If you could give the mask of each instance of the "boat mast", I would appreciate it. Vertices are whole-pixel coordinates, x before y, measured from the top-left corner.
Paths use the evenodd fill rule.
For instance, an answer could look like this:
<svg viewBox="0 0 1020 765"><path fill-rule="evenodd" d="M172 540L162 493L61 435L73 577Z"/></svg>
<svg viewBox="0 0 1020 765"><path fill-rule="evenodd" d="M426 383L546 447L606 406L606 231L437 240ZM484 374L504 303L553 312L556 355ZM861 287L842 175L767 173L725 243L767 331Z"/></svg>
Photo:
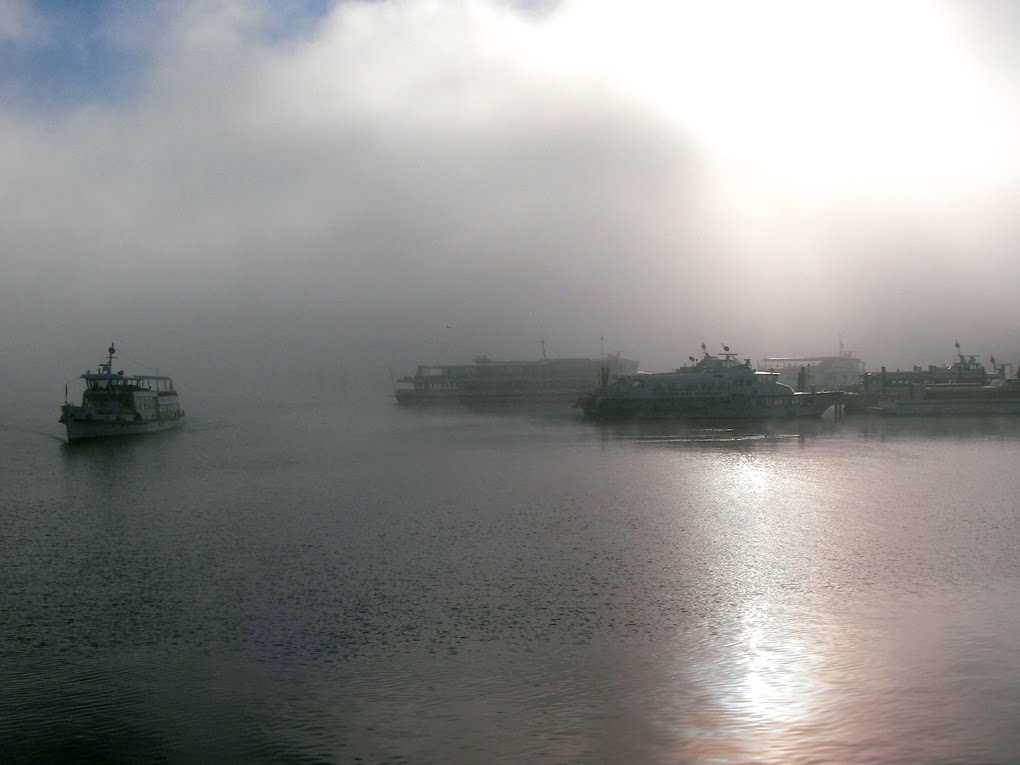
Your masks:
<svg viewBox="0 0 1020 765"><path fill-rule="evenodd" d="M108 349L108 357L107 361L105 365L107 375L112 375L112 360L115 356L116 350L113 342L112 341Z"/></svg>

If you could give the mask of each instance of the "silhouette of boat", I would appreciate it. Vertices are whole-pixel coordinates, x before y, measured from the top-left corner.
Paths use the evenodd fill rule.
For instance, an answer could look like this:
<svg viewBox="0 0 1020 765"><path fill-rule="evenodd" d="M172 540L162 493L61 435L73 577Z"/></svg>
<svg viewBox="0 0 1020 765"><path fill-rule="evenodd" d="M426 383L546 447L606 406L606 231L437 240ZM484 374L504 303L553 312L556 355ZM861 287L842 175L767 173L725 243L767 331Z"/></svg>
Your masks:
<svg viewBox="0 0 1020 765"><path fill-rule="evenodd" d="M184 413L170 377L149 375L127 376L121 371L114 373L112 364L117 349L111 343L105 362L99 365L97 372L88 371L80 376L86 383L80 406L66 402L61 407L59 422L65 424L68 441L149 433L171 428L181 423Z"/></svg>
<svg viewBox="0 0 1020 765"><path fill-rule="evenodd" d="M577 403L587 417L598 419L623 418L747 419L764 419L820 416L841 395L833 392L797 393L789 386L779 382L779 371L753 370L749 359L740 360L726 345L718 356L710 354L702 343L703 356L700 360L690 357L692 365L678 368L671 372L634 374L619 376L612 384L605 375L600 388L582 397Z"/></svg>

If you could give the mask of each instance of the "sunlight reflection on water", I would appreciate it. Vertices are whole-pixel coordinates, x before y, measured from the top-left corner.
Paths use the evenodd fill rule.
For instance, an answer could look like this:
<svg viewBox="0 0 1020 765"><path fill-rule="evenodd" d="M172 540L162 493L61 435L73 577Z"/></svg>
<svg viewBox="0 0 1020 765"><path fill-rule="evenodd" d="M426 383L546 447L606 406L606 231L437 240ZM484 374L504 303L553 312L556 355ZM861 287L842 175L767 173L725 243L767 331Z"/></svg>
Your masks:
<svg viewBox="0 0 1020 765"><path fill-rule="evenodd" d="M1015 424L822 423L795 429L689 428L661 425L596 428L570 420L307 408L286 410L258 421L214 420L153 440L71 450L41 439L0 468L12 497L0 516L8 587L0 592L0 704L12 713L0 721L0 744L16 754L147 755L157 747L184 762L204 752L236 760L462 763L557 762L1008 762L1020 755L1020 521L1016 507L1020 431Z"/></svg>

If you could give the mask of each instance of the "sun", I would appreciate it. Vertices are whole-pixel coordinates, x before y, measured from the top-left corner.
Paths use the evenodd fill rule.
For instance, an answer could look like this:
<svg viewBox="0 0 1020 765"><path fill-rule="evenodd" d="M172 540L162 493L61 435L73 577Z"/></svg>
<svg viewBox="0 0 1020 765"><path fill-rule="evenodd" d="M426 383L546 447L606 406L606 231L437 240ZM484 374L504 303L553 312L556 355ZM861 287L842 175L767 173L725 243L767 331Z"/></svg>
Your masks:
<svg viewBox="0 0 1020 765"><path fill-rule="evenodd" d="M997 112L995 86L974 61L948 13L939 4L917 0L833 2L807 0L690 2L669 1L626 4L579 4L566 10L570 23L562 23L564 54L584 63L612 83L663 113L727 166L805 194L885 190L891 194L979 182L995 175L1011 142L1010 121Z"/></svg>

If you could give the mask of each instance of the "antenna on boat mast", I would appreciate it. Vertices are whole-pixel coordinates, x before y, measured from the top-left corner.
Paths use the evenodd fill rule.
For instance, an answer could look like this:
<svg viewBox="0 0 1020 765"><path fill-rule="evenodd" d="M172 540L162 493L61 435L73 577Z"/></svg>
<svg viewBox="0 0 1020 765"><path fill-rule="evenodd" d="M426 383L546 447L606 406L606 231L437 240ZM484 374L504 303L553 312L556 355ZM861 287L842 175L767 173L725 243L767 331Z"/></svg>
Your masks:
<svg viewBox="0 0 1020 765"><path fill-rule="evenodd" d="M112 341L108 349L108 357L107 361L105 365L106 369L106 374L112 375L112 361L115 356L116 351L115 346Z"/></svg>

